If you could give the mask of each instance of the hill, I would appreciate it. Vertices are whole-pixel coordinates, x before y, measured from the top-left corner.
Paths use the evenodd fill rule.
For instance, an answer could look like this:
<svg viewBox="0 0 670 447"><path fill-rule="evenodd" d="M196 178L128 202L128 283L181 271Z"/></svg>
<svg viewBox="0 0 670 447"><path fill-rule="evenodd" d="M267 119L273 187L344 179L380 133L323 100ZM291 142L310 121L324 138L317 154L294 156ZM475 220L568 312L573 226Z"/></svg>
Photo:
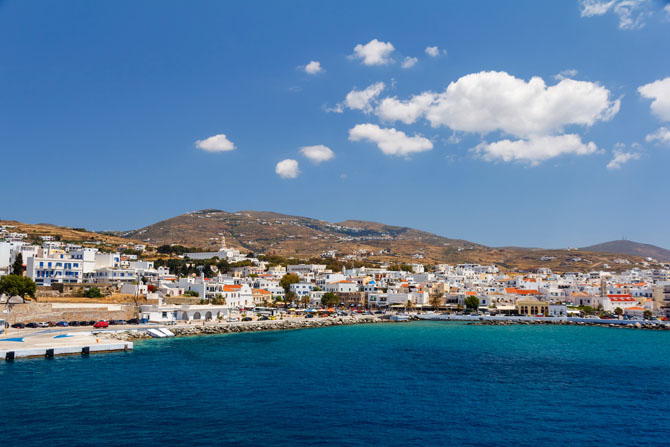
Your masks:
<svg viewBox="0 0 670 447"><path fill-rule="evenodd" d="M153 245L174 244L196 247L206 250L216 250L224 238L227 246L257 253L274 254L298 257L314 257L330 250L337 250L337 254L372 253L379 256L387 255L417 258L441 256L445 250L458 250L478 248L484 246L463 240L451 239L414 229L361 221L349 221L333 223L305 217L293 216L270 212L249 211L231 212L209 209L183 214L140 229L123 233L123 236L142 240Z"/></svg>
<svg viewBox="0 0 670 447"><path fill-rule="evenodd" d="M610 253L633 256L639 256L644 258L649 257L662 261L670 261L670 250L665 249L657 246L625 240L617 240L594 245L582 248L582 250L586 250L594 252Z"/></svg>
<svg viewBox="0 0 670 447"><path fill-rule="evenodd" d="M103 245L113 247L131 242L126 238L122 238L116 235L101 233L87 230L83 228L73 228L53 225L44 223L38 224L30 224L14 221L4 220L0 220L0 226L6 226L11 232L26 233L29 242L39 243L39 236L54 236L58 241L77 243L96 245Z"/></svg>
<svg viewBox="0 0 670 447"><path fill-rule="evenodd" d="M351 220L335 223L304 217L257 211L226 212L221 210L208 209L188 213L158 222L141 229L122 233L121 236L142 240L151 245L177 244L215 251L225 237L226 246L256 253L271 254L302 259L316 257L330 250L336 250L337 256L356 255L369 261L385 262L458 263L494 263L505 269L534 270L541 267L549 268L556 272L583 271L598 269L622 270L643 262L642 258L634 255L626 256L628 263L615 263L622 255L582 250L577 251L511 247L489 247L465 240L449 238L410 228L357 220Z"/></svg>

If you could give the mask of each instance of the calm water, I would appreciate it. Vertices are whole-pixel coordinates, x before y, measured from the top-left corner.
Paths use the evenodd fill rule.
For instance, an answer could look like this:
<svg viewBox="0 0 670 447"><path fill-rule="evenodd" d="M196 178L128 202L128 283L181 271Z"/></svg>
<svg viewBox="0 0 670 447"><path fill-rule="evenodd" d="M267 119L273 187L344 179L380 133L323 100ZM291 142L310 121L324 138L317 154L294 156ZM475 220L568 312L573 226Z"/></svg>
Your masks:
<svg viewBox="0 0 670 447"><path fill-rule="evenodd" d="M283 332L226 335L140 342L132 353L15 361L0 365L0 437L5 445L182 445L446 445L668 445L670 441L670 333L583 327L480 327L456 323L426 322L406 324L366 325Z"/></svg>

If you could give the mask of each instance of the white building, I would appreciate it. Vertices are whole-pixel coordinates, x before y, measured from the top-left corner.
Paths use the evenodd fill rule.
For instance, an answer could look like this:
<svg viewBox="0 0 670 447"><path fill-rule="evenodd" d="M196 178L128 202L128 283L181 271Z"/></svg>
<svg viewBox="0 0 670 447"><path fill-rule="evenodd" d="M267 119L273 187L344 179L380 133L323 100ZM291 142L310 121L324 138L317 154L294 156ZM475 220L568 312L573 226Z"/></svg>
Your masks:
<svg viewBox="0 0 670 447"><path fill-rule="evenodd" d="M309 295L313 288L314 288L314 284L301 282L299 283L295 283L290 285L290 290L294 293L300 298L304 296Z"/></svg>

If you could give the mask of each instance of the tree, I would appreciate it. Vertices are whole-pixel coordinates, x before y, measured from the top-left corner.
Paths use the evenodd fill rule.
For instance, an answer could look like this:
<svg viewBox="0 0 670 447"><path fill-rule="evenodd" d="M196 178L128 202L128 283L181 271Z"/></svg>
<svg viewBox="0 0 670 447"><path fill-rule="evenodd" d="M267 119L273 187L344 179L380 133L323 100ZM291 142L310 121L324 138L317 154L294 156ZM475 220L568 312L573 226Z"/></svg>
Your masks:
<svg viewBox="0 0 670 447"><path fill-rule="evenodd" d="M442 297L438 295L436 295L430 298L430 303L432 307L436 310L440 309L439 308L442 304Z"/></svg>
<svg viewBox="0 0 670 447"><path fill-rule="evenodd" d="M614 313L618 316L624 315L623 314L624 312L622 308L618 307L616 309L615 307Z"/></svg>
<svg viewBox="0 0 670 447"><path fill-rule="evenodd" d="M466 308L473 310L478 310L480 301L477 296L471 295L473 296L470 296L466 297L464 301Z"/></svg>
<svg viewBox="0 0 670 447"><path fill-rule="evenodd" d="M297 296L295 293L295 292L290 291L286 293L284 299L285 306L288 307L289 304L295 302Z"/></svg>
<svg viewBox="0 0 670 447"><path fill-rule="evenodd" d="M286 294L288 294L290 290L290 285L295 283L299 283L300 279L298 275L296 274L285 274L280 281L280 286L284 289Z"/></svg>
<svg viewBox="0 0 670 447"><path fill-rule="evenodd" d="M652 313L650 310L645 310L643 313L644 318L647 319L651 319L653 314Z"/></svg>
<svg viewBox="0 0 670 447"><path fill-rule="evenodd" d="M331 292L327 292L322 296L321 301L322 305L326 307L335 306L340 302L339 298L335 293Z"/></svg>
<svg viewBox="0 0 670 447"><path fill-rule="evenodd" d="M14 263L12 265L12 274L15 275L22 276L24 271L23 261L22 254L18 253L16 256Z"/></svg>
<svg viewBox="0 0 670 447"><path fill-rule="evenodd" d="M414 302L410 300L408 300L405 307L406 307L407 310L410 311L416 307Z"/></svg>
<svg viewBox="0 0 670 447"><path fill-rule="evenodd" d="M17 296L24 297L27 295L31 297L35 297L36 287L35 282L30 278L19 275L13 275L8 275L0 278L0 294L5 294L9 296Z"/></svg>
<svg viewBox="0 0 670 447"><path fill-rule="evenodd" d="M85 297L90 298L99 298L104 297L104 295L99 288L95 287L90 287L84 294Z"/></svg>

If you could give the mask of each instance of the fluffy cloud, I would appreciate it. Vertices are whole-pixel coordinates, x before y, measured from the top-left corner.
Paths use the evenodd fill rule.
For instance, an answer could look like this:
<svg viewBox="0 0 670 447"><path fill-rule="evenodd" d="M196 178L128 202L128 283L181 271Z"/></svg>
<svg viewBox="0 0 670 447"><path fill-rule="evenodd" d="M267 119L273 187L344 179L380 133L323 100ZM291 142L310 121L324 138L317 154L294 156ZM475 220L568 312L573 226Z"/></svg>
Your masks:
<svg viewBox="0 0 670 447"><path fill-rule="evenodd" d="M364 45L359 44L355 46L352 58L361 60L364 65L372 66L375 65L385 65L393 62L391 55L395 49L393 45L389 42L382 42L376 39L374 39Z"/></svg>
<svg viewBox="0 0 670 447"><path fill-rule="evenodd" d="M319 164L334 158L335 154L331 149L326 146L322 145L317 145L313 146L305 146L300 149L300 152L307 158L315 164Z"/></svg>
<svg viewBox="0 0 670 447"><path fill-rule="evenodd" d="M485 134L499 130L523 138L546 135L561 132L565 126L572 125L590 126L599 121L608 120L619 111L620 100L611 101L609 90L595 83L565 79L549 88L541 78L533 77L527 82L503 72L481 72L466 75L451 83L443 93L437 94L425 92L405 101L389 98L383 100L376 111L382 119L389 121L397 119L409 124L424 116L434 127L445 126L454 130Z"/></svg>
<svg viewBox="0 0 670 447"><path fill-rule="evenodd" d="M433 57L437 57L439 56L441 52L445 54L447 54L445 50L440 51L439 47L437 46L430 46L426 47L425 52L428 56Z"/></svg>
<svg viewBox="0 0 670 447"><path fill-rule="evenodd" d="M625 152L622 150L614 149L613 153L614 157L606 166L608 170L616 170L620 169L623 165L632 160L637 160L641 157L639 153L631 152Z"/></svg>
<svg viewBox="0 0 670 447"><path fill-rule="evenodd" d="M286 159L277 163L275 170L276 174L280 176L283 179L292 179L297 177L300 173L299 166L298 162L293 159Z"/></svg>
<svg viewBox="0 0 670 447"><path fill-rule="evenodd" d="M304 70L307 74L314 75L325 71L321 66L320 62L316 61L311 61L306 65L304 66Z"/></svg>
<svg viewBox="0 0 670 447"><path fill-rule="evenodd" d="M408 57L410 56L406 57L405 58L402 63L401 66L403 69L407 69L412 67L418 62L418 58L414 57Z"/></svg>
<svg viewBox="0 0 670 447"><path fill-rule="evenodd" d="M359 124L349 130L349 141L356 141L366 140L377 144L380 150L386 155L407 156L413 153L426 151L432 149L433 145L431 141L423 137L417 135L410 137L403 132L392 128L380 128L376 124Z"/></svg>
<svg viewBox="0 0 670 447"><path fill-rule="evenodd" d="M638 88L638 92L645 98L653 100L651 104L651 110L653 114L663 121L670 121L670 77L644 85Z"/></svg>
<svg viewBox="0 0 670 447"><path fill-rule="evenodd" d="M487 161L502 161L507 162L516 161L528 163L534 166L545 160L566 154L586 155L592 154L598 150L597 146L592 142L584 144L579 136L574 134L568 134L557 136L545 136L513 141L507 139L491 143L481 143L472 150Z"/></svg>
<svg viewBox="0 0 670 447"><path fill-rule="evenodd" d="M353 110L361 110L366 113L370 113L372 111L372 107L371 103L378 97L385 88L385 85L382 81L369 86L363 90L358 90L354 89L346 95L345 102L344 102L347 107Z"/></svg>
<svg viewBox="0 0 670 447"><path fill-rule="evenodd" d="M232 142L223 134L220 134L207 138L203 140L197 140L194 145L198 148L208 152L222 152L231 151L236 148L233 142Z"/></svg>
<svg viewBox="0 0 670 447"><path fill-rule="evenodd" d="M652 0L581 0L581 17L602 16L610 11L619 17L619 28L628 30L641 28L645 25L645 21L647 17L653 14L655 7Z"/></svg>
<svg viewBox="0 0 670 447"><path fill-rule="evenodd" d="M397 97L389 97L385 98L380 102L375 111L382 121L391 122L400 121L406 124L411 124L424 115L435 100L435 95L431 93L427 92L415 96L407 101L398 100Z"/></svg>
<svg viewBox="0 0 670 447"><path fill-rule="evenodd" d="M661 144L670 145L670 128L662 127L655 132L646 136L645 140L648 142L657 142Z"/></svg>

